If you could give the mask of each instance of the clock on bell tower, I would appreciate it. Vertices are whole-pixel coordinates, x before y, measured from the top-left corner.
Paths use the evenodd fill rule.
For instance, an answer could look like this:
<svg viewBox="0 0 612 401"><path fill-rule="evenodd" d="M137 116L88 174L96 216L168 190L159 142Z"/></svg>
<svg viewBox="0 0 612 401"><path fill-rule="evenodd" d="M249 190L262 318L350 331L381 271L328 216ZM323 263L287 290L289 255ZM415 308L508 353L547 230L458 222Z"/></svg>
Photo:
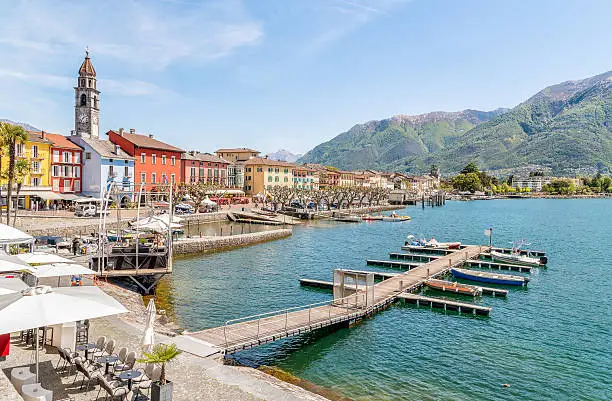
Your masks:
<svg viewBox="0 0 612 401"><path fill-rule="evenodd" d="M79 70L79 75L76 88L74 86L75 94L75 131L77 135L87 137L99 138L99 92L96 87L96 73L89 56L89 51L86 49L86 56Z"/></svg>

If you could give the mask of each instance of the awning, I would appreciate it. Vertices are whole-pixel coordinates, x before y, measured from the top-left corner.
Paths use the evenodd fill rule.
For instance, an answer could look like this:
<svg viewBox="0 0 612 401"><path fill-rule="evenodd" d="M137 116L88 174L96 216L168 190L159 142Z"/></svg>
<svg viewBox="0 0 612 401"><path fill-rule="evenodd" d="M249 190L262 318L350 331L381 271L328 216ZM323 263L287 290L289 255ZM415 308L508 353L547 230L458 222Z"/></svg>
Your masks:
<svg viewBox="0 0 612 401"><path fill-rule="evenodd" d="M0 224L0 245L6 245L24 243L30 243L34 242L34 238L30 235L23 232L13 227L8 226L4 224Z"/></svg>
<svg viewBox="0 0 612 401"><path fill-rule="evenodd" d="M22 196L35 196L45 200L59 200L63 199L61 196L51 191L35 190L22 190L19 195Z"/></svg>
<svg viewBox="0 0 612 401"><path fill-rule="evenodd" d="M65 200L74 201L79 199L82 198L74 194L67 193L63 193L59 195Z"/></svg>

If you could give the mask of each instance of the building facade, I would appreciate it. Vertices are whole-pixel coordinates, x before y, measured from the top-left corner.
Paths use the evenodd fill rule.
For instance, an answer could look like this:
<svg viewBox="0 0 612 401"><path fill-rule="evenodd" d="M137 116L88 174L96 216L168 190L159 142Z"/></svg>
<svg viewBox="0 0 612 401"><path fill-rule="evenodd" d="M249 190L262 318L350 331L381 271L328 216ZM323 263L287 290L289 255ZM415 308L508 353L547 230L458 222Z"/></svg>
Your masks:
<svg viewBox="0 0 612 401"><path fill-rule="evenodd" d="M245 176L245 161L259 156L260 152L249 148L222 148L224 149L219 149L215 152L216 156L225 160L228 161L227 176L227 186L231 188L246 189Z"/></svg>
<svg viewBox="0 0 612 401"><path fill-rule="evenodd" d="M134 129L130 129L130 132L125 132L122 128L117 131L108 131L107 134L111 143L118 145L129 155L135 158L135 163L134 172L135 176L134 183L138 189L142 184L144 192L149 192L160 185L165 185L171 183L179 183L181 179L181 158L183 150L155 139L152 134L148 135L137 134Z"/></svg>
<svg viewBox="0 0 612 401"><path fill-rule="evenodd" d="M53 192L64 194L77 194L81 192L82 154L82 149L62 135L47 133L46 136L52 143L51 147L50 170L50 182Z"/></svg>
<svg viewBox="0 0 612 401"><path fill-rule="evenodd" d="M249 195L265 194L267 188L274 186L280 186L293 187L293 174L294 164L281 161L277 161L265 158L256 157L245 162L245 192Z"/></svg>
<svg viewBox="0 0 612 401"><path fill-rule="evenodd" d="M228 161L209 153L201 153L197 151L190 151L182 154L181 159L181 181L187 184L199 182L212 183L217 184L223 187L228 187L228 167L230 163Z"/></svg>
<svg viewBox="0 0 612 401"><path fill-rule="evenodd" d="M306 166L302 165L296 165L293 169L293 187L297 189L302 189L309 190L318 189L318 179L315 186L315 170Z"/></svg>

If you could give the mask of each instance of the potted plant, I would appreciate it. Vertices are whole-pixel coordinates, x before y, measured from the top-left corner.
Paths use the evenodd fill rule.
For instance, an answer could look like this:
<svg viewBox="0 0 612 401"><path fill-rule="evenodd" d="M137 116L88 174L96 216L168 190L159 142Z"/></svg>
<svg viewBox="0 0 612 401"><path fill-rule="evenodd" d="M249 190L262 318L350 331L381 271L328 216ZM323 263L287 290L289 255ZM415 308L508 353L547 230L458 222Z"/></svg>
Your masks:
<svg viewBox="0 0 612 401"><path fill-rule="evenodd" d="M161 364L161 372L159 381L152 383L151 390L151 401L172 401L172 391L173 389L171 381L166 380L165 364L171 361L180 354L183 352L174 344L158 344L153 347L152 352L143 352L143 358L137 361L141 363Z"/></svg>

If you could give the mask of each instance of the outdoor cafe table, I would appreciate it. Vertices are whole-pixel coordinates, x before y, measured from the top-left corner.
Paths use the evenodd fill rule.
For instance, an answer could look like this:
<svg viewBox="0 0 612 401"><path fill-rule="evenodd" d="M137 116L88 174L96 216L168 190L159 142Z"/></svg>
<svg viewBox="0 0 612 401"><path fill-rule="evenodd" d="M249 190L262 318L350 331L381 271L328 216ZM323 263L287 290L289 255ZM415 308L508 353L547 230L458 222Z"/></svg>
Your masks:
<svg viewBox="0 0 612 401"><path fill-rule="evenodd" d="M118 377L123 380L127 380L128 381L127 386L129 391L130 390L131 392L132 386L132 379L141 376L142 372L135 370L128 370L130 371L125 371L121 373Z"/></svg>
<svg viewBox="0 0 612 401"><path fill-rule="evenodd" d="M118 357L114 355L106 355L101 357L96 361L101 364L105 363L105 374L106 376L109 372L109 367L111 363L114 363L118 361Z"/></svg>
<svg viewBox="0 0 612 401"><path fill-rule="evenodd" d="M97 348L95 343L87 343L89 344L78 345L76 348L77 351L85 351L85 359L88 359L88 354L89 350Z"/></svg>

